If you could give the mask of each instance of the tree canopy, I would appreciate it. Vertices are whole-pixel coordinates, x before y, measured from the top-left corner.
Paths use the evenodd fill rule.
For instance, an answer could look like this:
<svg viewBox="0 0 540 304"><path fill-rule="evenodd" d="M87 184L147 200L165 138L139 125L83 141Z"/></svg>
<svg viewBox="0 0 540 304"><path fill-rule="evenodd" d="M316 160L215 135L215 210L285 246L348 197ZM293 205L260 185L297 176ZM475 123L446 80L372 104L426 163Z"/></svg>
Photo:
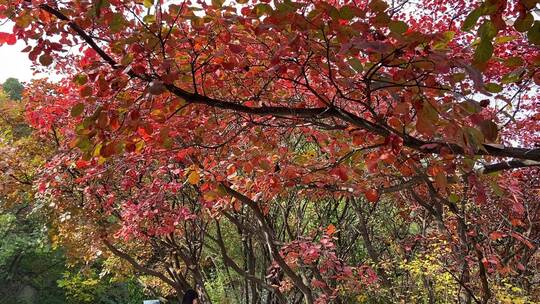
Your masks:
<svg viewBox="0 0 540 304"><path fill-rule="evenodd" d="M127 271L123 277L102 270L109 261L97 259L84 263L78 259L67 259L62 247L54 242L54 237L49 237L54 230L49 224L48 208L35 199L33 182L46 161L54 152L54 145L45 138L40 138L34 135L31 129L25 122L25 101L11 100L3 94L0 98L0 153L2 157L0 164L0 243L0 295L2 303L41 304L80 304L89 303L112 304L140 304L145 296L145 291L141 284Z"/></svg>
<svg viewBox="0 0 540 304"><path fill-rule="evenodd" d="M540 232L540 112L538 95L540 21L536 20L537 0L381 1L186 1L0 1L0 16L14 21L12 32L0 33L0 43L28 42L24 50L37 68L66 76L60 82L34 81L27 90L26 118L39 137L55 147L32 183L38 200L48 206L56 240L71 254L85 261L113 255L134 271L156 279L148 284L166 293L180 295L195 285L203 303L214 303L224 296L232 303L386 303L390 302L471 303L530 301L539 300Z"/></svg>
<svg viewBox="0 0 540 304"><path fill-rule="evenodd" d="M10 77L11 78L6 79L2 85L3 90L8 96L11 100L21 100L24 87L19 81L18 79Z"/></svg>

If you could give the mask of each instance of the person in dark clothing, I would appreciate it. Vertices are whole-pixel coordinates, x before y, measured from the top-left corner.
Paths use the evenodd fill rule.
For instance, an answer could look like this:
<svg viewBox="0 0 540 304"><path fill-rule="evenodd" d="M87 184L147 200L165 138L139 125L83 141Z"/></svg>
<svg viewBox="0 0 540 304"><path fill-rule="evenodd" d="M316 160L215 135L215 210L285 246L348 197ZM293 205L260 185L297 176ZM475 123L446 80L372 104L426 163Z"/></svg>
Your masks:
<svg viewBox="0 0 540 304"><path fill-rule="evenodd" d="M190 289L186 291L182 300L182 304L197 304L198 302L198 295L196 291L191 289Z"/></svg>

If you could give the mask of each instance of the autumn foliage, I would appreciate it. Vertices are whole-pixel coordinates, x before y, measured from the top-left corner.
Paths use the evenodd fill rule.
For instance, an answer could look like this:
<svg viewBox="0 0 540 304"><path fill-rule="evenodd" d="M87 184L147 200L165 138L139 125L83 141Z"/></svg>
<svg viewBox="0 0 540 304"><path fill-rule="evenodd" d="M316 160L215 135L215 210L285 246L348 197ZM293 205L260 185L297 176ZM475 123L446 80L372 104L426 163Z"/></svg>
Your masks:
<svg viewBox="0 0 540 304"><path fill-rule="evenodd" d="M540 228L540 148L539 67L540 21L534 19L537 0L435 1L279 1L193 2L99 0L95 1L10 1L0 1L0 17L14 21L13 32L0 34L0 43L12 44L14 38L29 43L24 50L39 70L52 71L65 77L59 82L34 81L26 91L26 116L39 138L55 142L56 148L33 182L37 199L49 203L56 240L82 259L97 259L103 255L119 257L136 272L159 279L163 291L180 294L195 284L204 303L216 302L214 287L219 273L228 278L220 283L231 303L373 303L379 302L488 303L538 300Z"/></svg>

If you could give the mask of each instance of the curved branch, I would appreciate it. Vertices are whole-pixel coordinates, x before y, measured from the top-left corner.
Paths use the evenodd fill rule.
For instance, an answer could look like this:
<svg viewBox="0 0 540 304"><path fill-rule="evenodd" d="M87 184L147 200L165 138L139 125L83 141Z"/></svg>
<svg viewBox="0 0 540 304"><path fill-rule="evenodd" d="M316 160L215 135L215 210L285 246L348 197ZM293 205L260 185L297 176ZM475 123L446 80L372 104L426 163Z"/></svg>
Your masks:
<svg viewBox="0 0 540 304"><path fill-rule="evenodd" d="M487 174L496 172L504 170L514 169L527 167L540 166L540 162L536 161L526 160L513 160L509 161L501 162L498 163L487 165L480 169L479 172L481 174Z"/></svg>
<svg viewBox="0 0 540 304"><path fill-rule="evenodd" d="M227 193L249 207L253 212L259 223L259 225L262 230L267 247L268 246L271 256L285 273L300 290L304 296L306 303L310 304L315 302L310 287L305 284L302 278L291 269L281 255L274 239L274 233L266 221L265 216L257 205L257 203L244 195L226 185L222 184L222 185Z"/></svg>
<svg viewBox="0 0 540 304"><path fill-rule="evenodd" d="M165 85L168 91L175 95L184 99L186 103L201 104L217 108L262 116L288 116L302 118L322 118L333 117L350 123L355 126L381 136L385 137L389 135L390 131L379 125L345 110L333 106L314 108L296 108L280 106L271 106L251 107L233 102L216 99L196 93L189 92L170 83ZM509 157L540 162L540 148L532 149L489 144L483 144L474 155L486 155L498 157ZM73 30L114 69L123 68L97 44L91 36L86 33L83 29L61 12L46 4L40 4L39 8L55 16L61 20L66 21L69 27ZM460 146L456 144L433 141L424 141L406 134L401 134L405 146L424 153L440 154L443 148L447 148L455 154L464 155L469 154ZM151 81L152 77L135 73L132 69L127 69L126 73L130 76L145 81Z"/></svg>
<svg viewBox="0 0 540 304"><path fill-rule="evenodd" d="M149 268L143 266L139 263L132 257L126 253L118 249L107 240L103 239L102 241L109 250L115 255L125 260L133 266L137 270L141 272L149 275L154 276L160 279L167 284L174 288L178 290L180 286L175 282L167 277L163 274L159 272Z"/></svg>

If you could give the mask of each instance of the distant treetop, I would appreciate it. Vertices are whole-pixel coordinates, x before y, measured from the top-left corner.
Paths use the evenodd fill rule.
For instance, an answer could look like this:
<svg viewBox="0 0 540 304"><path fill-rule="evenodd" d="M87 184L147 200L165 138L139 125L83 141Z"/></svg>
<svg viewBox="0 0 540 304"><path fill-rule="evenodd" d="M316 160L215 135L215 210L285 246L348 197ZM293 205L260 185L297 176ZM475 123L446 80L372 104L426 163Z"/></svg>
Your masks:
<svg viewBox="0 0 540 304"><path fill-rule="evenodd" d="M11 77L11 78L6 79L6 81L2 84L3 90L12 100L20 100L22 96L22 93L24 89L24 87L18 79L16 78Z"/></svg>

